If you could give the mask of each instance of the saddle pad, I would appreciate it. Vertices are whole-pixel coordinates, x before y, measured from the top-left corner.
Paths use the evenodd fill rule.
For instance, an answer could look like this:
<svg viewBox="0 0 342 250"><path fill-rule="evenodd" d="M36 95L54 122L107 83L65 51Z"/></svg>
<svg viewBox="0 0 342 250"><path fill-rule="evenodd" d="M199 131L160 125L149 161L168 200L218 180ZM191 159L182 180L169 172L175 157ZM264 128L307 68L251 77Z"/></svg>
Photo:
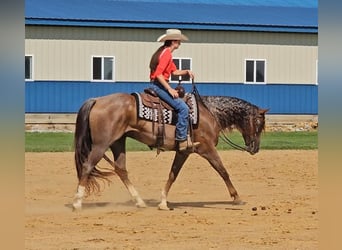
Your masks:
<svg viewBox="0 0 342 250"><path fill-rule="evenodd" d="M136 101L137 112L138 118L144 119L149 121L153 121L157 122L158 120L158 107L154 108L148 107L143 104L142 99L140 93L133 93L131 94L135 97ZM196 99L194 95L190 93L185 94L185 99L187 99L187 106L188 104L190 110L189 115L191 119L193 125L197 125L198 123L198 105ZM163 107L162 110L164 119L164 123L167 124L175 125L177 121L177 114L174 110L170 110Z"/></svg>

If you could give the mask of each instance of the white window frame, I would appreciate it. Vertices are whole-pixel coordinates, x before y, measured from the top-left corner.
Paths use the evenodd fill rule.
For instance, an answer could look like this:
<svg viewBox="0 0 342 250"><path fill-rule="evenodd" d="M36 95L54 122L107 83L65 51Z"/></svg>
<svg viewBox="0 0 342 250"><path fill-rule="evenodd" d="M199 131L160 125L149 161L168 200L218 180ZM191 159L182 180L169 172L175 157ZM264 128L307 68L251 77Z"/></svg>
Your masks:
<svg viewBox="0 0 342 250"><path fill-rule="evenodd" d="M179 69L182 70L182 66L181 64L182 60L190 60L190 69L188 70L192 70L192 58L186 57L174 57L173 60L179 60ZM188 81L181 80L181 83L190 83L192 82L190 78ZM177 81L171 80L171 75L170 78L170 83L179 83L179 80ZM179 79L183 79L182 78L182 76L179 76Z"/></svg>
<svg viewBox="0 0 342 250"><path fill-rule="evenodd" d="M30 54L25 54L25 72L26 70L26 57L31 57L31 63L30 67L31 65L30 70L31 70L30 74L31 78L26 78L26 71L25 74L25 81L34 81L34 55Z"/></svg>
<svg viewBox="0 0 342 250"><path fill-rule="evenodd" d="M97 55L92 55L91 58L91 75L90 77L92 82L115 82L115 56L111 56ZM107 58L111 58L113 63L112 64L112 79L104 79L104 59ZM101 79L93 79L93 66L94 58L101 58Z"/></svg>
<svg viewBox="0 0 342 250"><path fill-rule="evenodd" d="M266 84L267 82L267 60L265 59L260 59L248 58L244 60L244 83L247 84ZM256 79L256 62L258 61L263 61L264 63L264 81L262 82L257 82ZM247 81L246 72L247 74L247 61L254 61L253 77L253 81Z"/></svg>

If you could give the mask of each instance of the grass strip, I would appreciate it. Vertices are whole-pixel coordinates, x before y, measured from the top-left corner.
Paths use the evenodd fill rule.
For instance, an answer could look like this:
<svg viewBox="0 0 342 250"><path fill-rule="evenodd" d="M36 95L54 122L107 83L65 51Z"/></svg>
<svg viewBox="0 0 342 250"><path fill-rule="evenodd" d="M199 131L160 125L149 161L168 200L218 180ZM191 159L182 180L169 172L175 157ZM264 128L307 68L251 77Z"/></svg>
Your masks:
<svg viewBox="0 0 342 250"><path fill-rule="evenodd" d="M318 148L318 134L316 130L312 132L267 132L261 135L261 149L278 150L286 149L309 150ZM73 133L51 132L25 132L25 152L68 152L73 151L73 141L74 135ZM141 143L130 138L127 138L126 145L127 151L150 151L149 147ZM239 145L243 146L244 144L242 136L239 132L234 131L227 135L230 140ZM220 139L216 149L220 150L232 150L233 148L221 140Z"/></svg>

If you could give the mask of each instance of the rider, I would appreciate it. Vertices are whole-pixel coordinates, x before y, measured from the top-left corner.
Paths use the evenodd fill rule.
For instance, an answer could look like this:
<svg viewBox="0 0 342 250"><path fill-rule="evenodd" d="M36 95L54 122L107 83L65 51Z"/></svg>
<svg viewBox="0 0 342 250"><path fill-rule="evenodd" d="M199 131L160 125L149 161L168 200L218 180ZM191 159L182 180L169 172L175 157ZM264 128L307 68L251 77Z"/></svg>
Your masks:
<svg viewBox="0 0 342 250"><path fill-rule="evenodd" d="M158 96L174 108L178 115L178 118L176 126L175 139L178 144L178 149L181 151L185 150L193 146L197 146L200 142L192 142L190 137L188 135L187 137L188 125L189 108L182 98L179 98L179 94L178 91L172 88L169 83L169 79L171 74L175 76L188 75L193 79L195 75L189 70L179 70L174 63L172 57L172 52L180 47L182 41L186 41L189 39L184 35L183 35L179 29L168 29L165 34L161 35L157 40L159 42L164 42L164 45L158 48L156 52L152 55L150 63L150 79L152 83L152 87Z"/></svg>

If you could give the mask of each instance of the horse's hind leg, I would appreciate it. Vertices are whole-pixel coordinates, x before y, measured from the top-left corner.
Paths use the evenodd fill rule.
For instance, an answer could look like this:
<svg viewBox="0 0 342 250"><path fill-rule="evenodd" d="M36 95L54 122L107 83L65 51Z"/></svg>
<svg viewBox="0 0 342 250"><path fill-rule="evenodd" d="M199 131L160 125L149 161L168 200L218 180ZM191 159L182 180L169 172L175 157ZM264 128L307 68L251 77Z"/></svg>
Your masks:
<svg viewBox="0 0 342 250"><path fill-rule="evenodd" d="M226 169L225 169L216 149L214 148L210 150L206 150L205 153L200 153L201 156L208 160L211 165L223 179L229 191L230 195L233 199L234 204L241 204L243 203L240 199L238 194L231 181L228 173Z"/></svg>
<svg viewBox="0 0 342 250"><path fill-rule="evenodd" d="M167 197L170 189L172 185L175 181L184 163L188 157L189 155L188 153L180 152L177 151L172 165L171 169L169 173L169 177L167 182L165 185L161 195L161 202L158 206L159 209L162 210L170 210L167 204Z"/></svg>
<svg viewBox="0 0 342 250"><path fill-rule="evenodd" d="M76 193L74 197L72 206L74 211L79 210L81 210L82 206L82 202L85 195L86 183L88 176L91 171L93 167L87 162L86 161L83 165L83 167L84 171L80 180L78 184Z"/></svg>
<svg viewBox="0 0 342 250"><path fill-rule="evenodd" d="M86 187L88 184L88 179L90 174L96 165L101 159L106 149L104 149L97 147L93 146L92 150L89 154L87 160L83 163L82 168L82 174L79 180L76 194L75 194L73 202L73 209L76 210L80 210L82 207L82 202L85 195Z"/></svg>
<svg viewBox="0 0 342 250"><path fill-rule="evenodd" d="M142 208L146 207L146 205L133 185L129 179L127 170L126 169L126 156L125 141L126 139L127 138L123 137L117 141L113 144L111 145L111 149L113 153L115 163L112 163L116 173L124 184L129 192L136 203L136 206Z"/></svg>

